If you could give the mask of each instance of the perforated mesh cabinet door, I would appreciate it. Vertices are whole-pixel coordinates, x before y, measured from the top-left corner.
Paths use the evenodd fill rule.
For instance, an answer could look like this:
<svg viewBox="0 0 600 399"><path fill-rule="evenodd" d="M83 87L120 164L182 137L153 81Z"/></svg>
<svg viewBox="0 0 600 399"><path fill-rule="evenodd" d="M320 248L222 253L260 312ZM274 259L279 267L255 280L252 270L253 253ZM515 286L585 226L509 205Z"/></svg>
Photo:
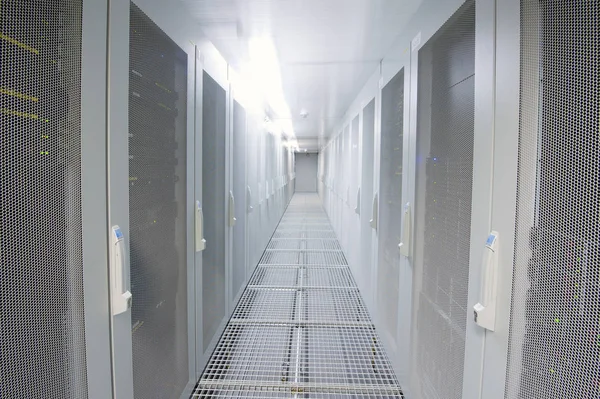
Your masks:
<svg viewBox="0 0 600 399"><path fill-rule="evenodd" d="M398 245L401 241L402 211L403 138L404 104L404 69L401 69L396 75L382 90L380 170L379 242L377 294L377 305L382 314L381 321L386 332L394 342L397 336L399 285L399 252Z"/></svg>
<svg viewBox="0 0 600 399"><path fill-rule="evenodd" d="M202 286L203 308L202 314L203 322L203 347L207 349L221 322L225 316L226 309L225 284L225 226L226 218L225 175L226 171L225 167L226 103L226 91L209 75L203 71L203 81L202 160L203 164L202 173L202 203L204 214L204 232L207 243L206 249L202 253L202 274L203 282Z"/></svg>
<svg viewBox="0 0 600 399"><path fill-rule="evenodd" d="M596 398L600 396L600 265L599 261L600 157L599 127L600 121L600 3L580 0L544 1L522 0L521 5L521 87L517 206L517 218L509 354L506 388L506 398Z"/></svg>
<svg viewBox="0 0 600 399"><path fill-rule="evenodd" d="M360 163L359 152L360 148L359 141L359 116L357 115L353 120L351 125L350 150L350 198L349 205L353 213L357 205L357 198L358 188L360 184Z"/></svg>
<svg viewBox="0 0 600 399"><path fill-rule="evenodd" d="M232 283L233 285L232 296L234 300L246 279L246 203L245 199L246 193L246 110L236 101L234 101L233 118L233 191L235 199L235 216L237 220L234 230L233 241L233 258Z"/></svg>
<svg viewBox="0 0 600 399"><path fill-rule="evenodd" d="M1 197L0 280L0 398L87 398L84 316L81 198L81 81L82 1L32 1L25 3L5 0L0 3L0 128L2 143L0 151L2 182L0 188Z"/></svg>
<svg viewBox="0 0 600 399"><path fill-rule="evenodd" d="M473 313L467 307L473 169L475 70L475 1L467 1L418 52L418 125L417 130L416 237L415 272L421 282L416 288L416 329L413 334L419 394L424 398L462 399L462 391L467 317Z"/></svg>
<svg viewBox="0 0 600 399"><path fill-rule="evenodd" d="M129 112L129 185L131 288L133 297L132 314L132 335L134 394L136 398L170 398L181 394L188 380L186 238L186 123L187 93L187 55L153 22L132 2L130 10L130 85Z"/></svg>
<svg viewBox="0 0 600 399"><path fill-rule="evenodd" d="M368 304L372 304L371 270L372 242L372 229L370 224L370 220L372 212L374 169L374 139L375 117L375 100L372 100L363 110L363 124L361 149L362 153L361 172L361 210L360 214L361 236L361 260L357 278L359 286L363 292Z"/></svg>
<svg viewBox="0 0 600 399"><path fill-rule="evenodd" d="M335 140L335 153L334 157L335 161L336 178L333 184L335 193L339 197L341 189L343 182L343 166L341 162L342 134L340 133ZM336 198L336 207L339 205ZM333 226L336 228L339 226Z"/></svg>
<svg viewBox="0 0 600 399"><path fill-rule="evenodd" d="M247 184L251 191L248 199L250 202L248 205L252 206L252 211L248 216L248 235L249 263L252 268L258 263L260 256L260 252L263 248L259 247L260 240L258 235L259 229L259 182L258 174L260 161L258 151L258 126L262 123L262 119L248 111L247 116Z"/></svg>
<svg viewBox="0 0 600 399"><path fill-rule="evenodd" d="M349 126L346 126L340 136L340 163L341 181L339 193L341 197L341 199L345 202L347 198L347 187L349 180L349 168L348 170L349 162ZM343 245L345 244L343 234L342 235L341 240Z"/></svg>

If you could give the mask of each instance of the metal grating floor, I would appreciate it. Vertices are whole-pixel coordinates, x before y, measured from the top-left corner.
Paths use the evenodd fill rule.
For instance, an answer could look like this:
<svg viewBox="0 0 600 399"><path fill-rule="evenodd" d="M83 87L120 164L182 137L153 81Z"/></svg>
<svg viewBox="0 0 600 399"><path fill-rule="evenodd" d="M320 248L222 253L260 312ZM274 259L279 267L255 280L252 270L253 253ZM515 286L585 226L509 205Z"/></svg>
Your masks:
<svg viewBox="0 0 600 399"><path fill-rule="evenodd" d="M316 195L312 194L296 194L248 284L192 396L198 398L402 398L402 391L383 348L334 233Z"/></svg>

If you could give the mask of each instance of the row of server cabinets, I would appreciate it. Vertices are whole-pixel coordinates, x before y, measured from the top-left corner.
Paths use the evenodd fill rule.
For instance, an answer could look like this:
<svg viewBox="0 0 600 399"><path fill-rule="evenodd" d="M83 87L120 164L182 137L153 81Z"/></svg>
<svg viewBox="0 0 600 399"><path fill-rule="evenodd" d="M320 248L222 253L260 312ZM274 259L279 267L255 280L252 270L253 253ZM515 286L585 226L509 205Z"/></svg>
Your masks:
<svg viewBox="0 0 600 399"><path fill-rule="evenodd" d="M261 103L232 79L235 73L177 5L156 1L100 0L0 1L0 80L2 149L0 276L0 398L15 398L178 398L190 395L247 280L278 223L294 191L294 155L280 136L270 132Z"/></svg>
<svg viewBox="0 0 600 399"><path fill-rule="evenodd" d="M382 336L407 398L455 399L464 398L600 398L600 141L600 2L576 0L453 1L424 1L400 38L348 110L344 120L321 153L319 163L319 193Z"/></svg>

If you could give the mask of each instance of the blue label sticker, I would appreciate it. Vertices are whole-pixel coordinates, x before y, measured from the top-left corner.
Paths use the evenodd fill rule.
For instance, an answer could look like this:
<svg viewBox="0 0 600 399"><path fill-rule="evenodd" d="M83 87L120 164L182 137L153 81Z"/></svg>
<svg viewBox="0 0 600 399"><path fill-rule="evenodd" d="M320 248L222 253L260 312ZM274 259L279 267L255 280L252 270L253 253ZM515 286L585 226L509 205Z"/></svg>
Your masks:
<svg viewBox="0 0 600 399"><path fill-rule="evenodd" d="M488 237L487 242L486 240L486 245L489 246L493 245L494 241L496 237L495 235L491 234Z"/></svg>
<svg viewBox="0 0 600 399"><path fill-rule="evenodd" d="M118 229L114 229L115 237L119 240L123 238L123 235L120 229L120 228Z"/></svg>

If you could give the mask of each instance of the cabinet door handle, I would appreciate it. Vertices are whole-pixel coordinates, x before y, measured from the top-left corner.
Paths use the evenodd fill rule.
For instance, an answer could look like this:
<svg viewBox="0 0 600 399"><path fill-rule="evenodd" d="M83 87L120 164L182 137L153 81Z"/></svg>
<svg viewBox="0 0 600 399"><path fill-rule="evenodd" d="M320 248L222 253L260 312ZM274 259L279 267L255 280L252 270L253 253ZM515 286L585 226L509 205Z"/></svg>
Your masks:
<svg viewBox="0 0 600 399"><path fill-rule="evenodd" d="M355 209L355 213L358 215L360 215L360 205L361 195L361 191L360 186L357 191L356 205Z"/></svg>
<svg viewBox="0 0 600 399"><path fill-rule="evenodd" d="M203 212L200 201L196 201L195 220L195 248L196 252L203 251L206 247L206 240L204 239L203 228Z"/></svg>
<svg viewBox="0 0 600 399"><path fill-rule="evenodd" d="M113 315L117 315L126 312L131 306L132 293L126 289L126 283L127 279L125 273L126 273L125 262L125 240L122 232L119 226L115 224L112 228L111 236L112 240L111 267L111 281L112 311Z"/></svg>
<svg viewBox="0 0 600 399"><path fill-rule="evenodd" d="M492 231L487 238L482 261L482 276L480 294L480 301L474 307L474 320L480 326L491 331L495 331L497 293L498 277L498 253L499 247L498 236L498 232Z"/></svg>
<svg viewBox="0 0 600 399"><path fill-rule="evenodd" d="M411 221L411 208L410 203L407 203L404 208L403 222L402 231L402 242L400 242L398 246L399 246L400 254L406 257L410 257L411 243L412 234Z"/></svg>
<svg viewBox="0 0 600 399"><path fill-rule="evenodd" d="M252 213L253 209L252 202L252 192L250 186L247 186L247 205L248 203L247 209L247 213Z"/></svg>
<svg viewBox="0 0 600 399"><path fill-rule="evenodd" d="M376 193L373 199L372 210L372 218L370 221L370 225L373 229L377 231L377 227L378 227L377 223L378 215L378 194Z"/></svg>
<svg viewBox="0 0 600 399"><path fill-rule="evenodd" d="M232 191L230 191L229 198L229 225L230 227L234 227L236 223L237 219L235 217L235 199Z"/></svg>

